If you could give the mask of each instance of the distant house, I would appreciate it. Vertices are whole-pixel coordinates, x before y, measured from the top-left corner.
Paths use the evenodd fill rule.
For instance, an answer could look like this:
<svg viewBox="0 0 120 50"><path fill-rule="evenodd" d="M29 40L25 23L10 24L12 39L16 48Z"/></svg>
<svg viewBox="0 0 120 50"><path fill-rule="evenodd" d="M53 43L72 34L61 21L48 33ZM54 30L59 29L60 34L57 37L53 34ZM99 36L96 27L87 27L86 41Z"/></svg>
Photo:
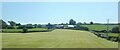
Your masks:
<svg viewBox="0 0 120 50"><path fill-rule="evenodd" d="M45 25L41 25L42 28L46 28L48 27L44 24Z"/></svg>
<svg viewBox="0 0 120 50"><path fill-rule="evenodd" d="M64 28L64 25L55 25L55 28Z"/></svg>
<svg viewBox="0 0 120 50"><path fill-rule="evenodd" d="M75 28L75 25L68 25L68 28Z"/></svg>

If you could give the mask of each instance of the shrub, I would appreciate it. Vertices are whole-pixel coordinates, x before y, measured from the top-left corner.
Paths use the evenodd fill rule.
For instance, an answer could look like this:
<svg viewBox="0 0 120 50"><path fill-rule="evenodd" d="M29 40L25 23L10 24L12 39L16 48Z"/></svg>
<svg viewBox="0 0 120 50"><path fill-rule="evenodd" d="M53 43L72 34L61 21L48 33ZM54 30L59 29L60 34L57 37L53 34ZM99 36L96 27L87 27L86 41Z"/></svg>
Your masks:
<svg viewBox="0 0 120 50"><path fill-rule="evenodd" d="M107 30L101 30L101 32L107 33Z"/></svg>
<svg viewBox="0 0 120 50"><path fill-rule="evenodd" d="M16 29L12 26L8 26L7 29Z"/></svg>
<svg viewBox="0 0 120 50"><path fill-rule="evenodd" d="M22 25L17 28L18 29L22 29L26 26Z"/></svg>
<svg viewBox="0 0 120 50"><path fill-rule="evenodd" d="M27 28L23 28L23 33L29 32L28 31L28 29Z"/></svg>
<svg viewBox="0 0 120 50"><path fill-rule="evenodd" d="M80 26L81 27L77 27L76 29L83 30L89 31L90 30L86 27Z"/></svg>
<svg viewBox="0 0 120 50"><path fill-rule="evenodd" d="M119 27L116 27L112 28L112 33L119 33L120 32Z"/></svg>

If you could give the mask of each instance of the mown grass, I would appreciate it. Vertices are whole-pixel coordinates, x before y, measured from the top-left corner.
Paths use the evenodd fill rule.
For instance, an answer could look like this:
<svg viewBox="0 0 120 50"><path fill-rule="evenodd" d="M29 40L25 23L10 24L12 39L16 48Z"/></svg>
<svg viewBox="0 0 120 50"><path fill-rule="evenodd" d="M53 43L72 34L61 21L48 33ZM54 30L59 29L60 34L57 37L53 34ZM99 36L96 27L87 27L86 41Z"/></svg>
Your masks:
<svg viewBox="0 0 120 50"><path fill-rule="evenodd" d="M24 31L21 29L2 29L3 34L4 32L11 33L19 33ZM36 31L47 30L47 28L31 28L33 29L28 29L28 33L30 31Z"/></svg>
<svg viewBox="0 0 120 50"><path fill-rule="evenodd" d="M107 30L107 25L81 25L79 26L84 26L89 28L89 30ZM109 25L109 30L112 30L113 26L114 27L118 25Z"/></svg>
<svg viewBox="0 0 120 50"><path fill-rule="evenodd" d="M33 29L28 29L28 31L36 31L43 30L47 30L47 28L31 28Z"/></svg>
<svg viewBox="0 0 120 50"><path fill-rule="evenodd" d="M108 36L119 37L119 34L117 33L109 33Z"/></svg>
<svg viewBox="0 0 120 50"><path fill-rule="evenodd" d="M86 31L72 30L61 29L57 29L55 30L54 30L50 32L37 32L24 34L20 33L16 33L12 34L10 33L2 34L2 42L3 42L2 44L3 48L118 48L118 43L116 42L109 41L105 39L97 37L97 36L92 33Z"/></svg>
<svg viewBox="0 0 120 50"><path fill-rule="evenodd" d="M22 32L22 29L2 29L3 34L5 32L13 33L17 33Z"/></svg>

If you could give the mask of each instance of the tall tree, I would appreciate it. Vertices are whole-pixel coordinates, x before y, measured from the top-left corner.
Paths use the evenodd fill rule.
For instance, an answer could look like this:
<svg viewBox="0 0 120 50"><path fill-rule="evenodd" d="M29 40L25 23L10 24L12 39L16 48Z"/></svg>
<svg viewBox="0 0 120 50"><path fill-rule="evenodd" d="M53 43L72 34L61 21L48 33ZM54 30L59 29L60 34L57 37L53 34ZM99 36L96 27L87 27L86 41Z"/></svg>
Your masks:
<svg viewBox="0 0 120 50"><path fill-rule="evenodd" d="M43 26L40 24L38 24L38 28L41 28Z"/></svg>
<svg viewBox="0 0 120 50"><path fill-rule="evenodd" d="M52 26L49 22L47 26L49 30L50 29L53 28L53 24Z"/></svg>
<svg viewBox="0 0 120 50"><path fill-rule="evenodd" d="M72 19L70 19L69 24L70 25L75 25L76 23L77 22Z"/></svg>
<svg viewBox="0 0 120 50"><path fill-rule="evenodd" d="M0 28L6 28L7 28L8 24L6 22L1 19L0 20ZM2 26L3 27L1 27L1 26Z"/></svg>
<svg viewBox="0 0 120 50"><path fill-rule="evenodd" d="M33 28L33 25L32 24L28 24L27 23L26 28Z"/></svg>
<svg viewBox="0 0 120 50"><path fill-rule="evenodd" d="M37 28L39 26L36 24L34 24L34 28Z"/></svg>
<svg viewBox="0 0 120 50"><path fill-rule="evenodd" d="M9 22L11 26L16 26L16 22L12 21L7 21Z"/></svg>
<svg viewBox="0 0 120 50"><path fill-rule="evenodd" d="M81 23L79 21L76 25L76 27L80 27Z"/></svg>
<svg viewBox="0 0 120 50"><path fill-rule="evenodd" d="M93 24L92 20L90 23L91 24Z"/></svg>
<svg viewBox="0 0 120 50"><path fill-rule="evenodd" d="M21 24L19 23L17 23L16 26L21 26Z"/></svg>
<svg viewBox="0 0 120 50"><path fill-rule="evenodd" d="M86 22L83 23L86 24Z"/></svg>

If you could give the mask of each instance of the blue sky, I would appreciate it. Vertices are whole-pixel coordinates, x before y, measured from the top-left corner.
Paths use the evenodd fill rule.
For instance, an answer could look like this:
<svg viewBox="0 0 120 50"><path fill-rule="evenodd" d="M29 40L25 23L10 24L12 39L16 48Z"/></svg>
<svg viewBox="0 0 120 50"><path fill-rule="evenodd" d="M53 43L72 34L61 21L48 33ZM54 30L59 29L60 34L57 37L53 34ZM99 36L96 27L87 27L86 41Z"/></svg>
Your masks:
<svg viewBox="0 0 120 50"><path fill-rule="evenodd" d="M107 19L111 19L110 20L111 23L116 22L118 22L118 3L116 2L3 2L2 5L2 19L6 21L10 21L10 20L24 24L29 23L35 24L34 23L40 24L55 23L66 23L66 22L68 23L70 19L74 19L77 22L88 22L92 21L98 23L105 23Z"/></svg>
<svg viewBox="0 0 120 50"><path fill-rule="evenodd" d="M118 2L120 0L2 0L2 2Z"/></svg>

